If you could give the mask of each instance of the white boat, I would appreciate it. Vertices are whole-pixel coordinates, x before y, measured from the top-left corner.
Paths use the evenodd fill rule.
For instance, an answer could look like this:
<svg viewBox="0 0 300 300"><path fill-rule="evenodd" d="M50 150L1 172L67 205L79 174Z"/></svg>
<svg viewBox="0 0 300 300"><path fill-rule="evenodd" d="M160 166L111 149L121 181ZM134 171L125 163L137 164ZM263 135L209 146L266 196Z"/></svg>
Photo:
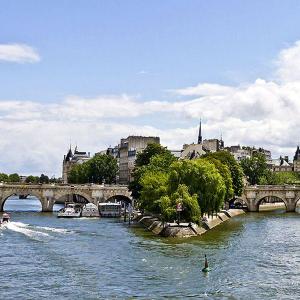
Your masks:
<svg viewBox="0 0 300 300"><path fill-rule="evenodd" d="M67 203L65 207L58 211L57 217L62 218L73 218L80 217L81 215L81 209L82 211L81 205L80 205L73 203Z"/></svg>
<svg viewBox="0 0 300 300"><path fill-rule="evenodd" d="M6 223L10 222L10 215L7 213L3 213L2 218L0 221L0 225Z"/></svg>
<svg viewBox="0 0 300 300"><path fill-rule="evenodd" d="M121 203L114 203L108 202L106 203L99 203L99 208L101 217L121 217Z"/></svg>
<svg viewBox="0 0 300 300"><path fill-rule="evenodd" d="M92 203L88 203L83 205L78 203L68 203L64 208L59 211L57 217L62 218L70 218L89 217L99 217L100 215L97 206Z"/></svg>
<svg viewBox="0 0 300 300"><path fill-rule="evenodd" d="M97 206L95 204L91 203L86 203L88 204L85 204L82 208L81 216L84 217L100 217L99 210Z"/></svg>

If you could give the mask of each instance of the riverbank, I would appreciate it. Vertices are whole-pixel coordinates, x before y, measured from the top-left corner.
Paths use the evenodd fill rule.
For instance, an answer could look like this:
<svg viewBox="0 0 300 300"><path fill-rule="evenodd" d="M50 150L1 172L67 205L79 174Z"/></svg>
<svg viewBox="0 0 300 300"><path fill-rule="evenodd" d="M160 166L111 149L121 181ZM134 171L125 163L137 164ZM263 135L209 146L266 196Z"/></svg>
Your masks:
<svg viewBox="0 0 300 300"><path fill-rule="evenodd" d="M167 222L164 223L157 218L152 216L139 216L136 220L138 224L157 235L165 237L175 237L182 238L186 237L199 236L233 217L246 213L241 209L231 209L227 210L223 210L216 215L212 217L204 216L203 220L200 225L193 223L179 223L181 224Z"/></svg>

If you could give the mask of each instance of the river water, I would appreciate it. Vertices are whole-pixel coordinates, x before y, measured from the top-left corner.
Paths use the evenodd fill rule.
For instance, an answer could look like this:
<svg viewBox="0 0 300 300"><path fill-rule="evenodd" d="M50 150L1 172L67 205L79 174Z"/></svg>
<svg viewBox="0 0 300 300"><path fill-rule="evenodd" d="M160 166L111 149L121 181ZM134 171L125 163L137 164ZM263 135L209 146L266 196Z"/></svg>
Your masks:
<svg viewBox="0 0 300 300"><path fill-rule="evenodd" d="M188 299L300 299L300 215L296 213L251 213L231 219L212 230L201 237L178 240L156 237L140 228L126 225L121 220L111 219L58 219L55 213L42 213L35 211L40 209L39 201L32 200L9 199L4 208L11 211L12 221L7 227L0 229L0 260L1 264L0 295L1 299ZM212 271L206 275L201 272L204 254L207 254Z"/></svg>

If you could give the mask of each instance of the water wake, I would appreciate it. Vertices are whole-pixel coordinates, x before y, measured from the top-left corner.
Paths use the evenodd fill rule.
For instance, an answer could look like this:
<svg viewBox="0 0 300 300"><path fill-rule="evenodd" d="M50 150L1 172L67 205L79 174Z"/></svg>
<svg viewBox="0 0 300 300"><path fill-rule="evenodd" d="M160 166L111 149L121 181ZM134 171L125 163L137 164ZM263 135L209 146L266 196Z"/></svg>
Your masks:
<svg viewBox="0 0 300 300"><path fill-rule="evenodd" d="M74 232L66 229L60 228L45 227L39 226L34 227L42 230L58 233L62 233L64 234L68 233L72 233Z"/></svg>
<svg viewBox="0 0 300 300"><path fill-rule="evenodd" d="M29 225L24 223L18 222L9 222L7 223L2 225L3 227L9 230L23 234L28 237L32 239L41 241L49 238L50 237L49 234L48 234L44 232L38 231L31 229L27 228L29 227Z"/></svg>
<svg viewBox="0 0 300 300"><path fill-rule="evenodd" d="M73 232L66 229L60 228L45 227L39 226L35 226L20 222L10 222L2 225L2 229L6 229L23 234L28 237L35 240L43 241L47 240L52 237L50 234L51 232L56 233L62 234L73 233Z"/></svg>

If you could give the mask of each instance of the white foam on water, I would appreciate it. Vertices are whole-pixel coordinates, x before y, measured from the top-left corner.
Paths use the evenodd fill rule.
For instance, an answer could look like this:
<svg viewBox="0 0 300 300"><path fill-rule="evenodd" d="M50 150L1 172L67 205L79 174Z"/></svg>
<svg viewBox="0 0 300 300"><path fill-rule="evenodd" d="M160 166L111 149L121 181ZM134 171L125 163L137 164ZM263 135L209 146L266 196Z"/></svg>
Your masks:
<svg viewBox="0 0 300 300"><path fill-rule="evenodd" d="M70 231L66 229L60 228L45 227L39 226L34 227L40 229L47 231L58 233L73 233L73 231Z"/></svg>
<svg viewBox="0 0 300 300"><path fill-rule="evenodd" d="M32 239L38 240L42 240L46 238L51 237L47 233L30 229L29 228L28 229L29 225L24 223L18 222L9 222L2 225L5 228L9 230L23 234L28 237Z"/></svg>

